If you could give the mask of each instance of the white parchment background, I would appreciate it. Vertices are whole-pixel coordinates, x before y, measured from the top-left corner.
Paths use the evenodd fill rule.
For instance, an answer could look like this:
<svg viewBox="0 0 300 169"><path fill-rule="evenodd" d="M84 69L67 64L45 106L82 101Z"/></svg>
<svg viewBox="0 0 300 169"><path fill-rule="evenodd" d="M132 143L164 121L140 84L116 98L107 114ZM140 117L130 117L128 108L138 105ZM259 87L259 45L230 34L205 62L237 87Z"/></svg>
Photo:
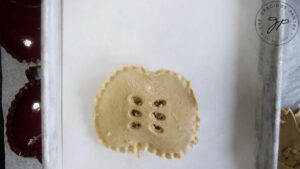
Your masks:
<svg viewBox="0 0 300 169"><path fill-rule="evenodd" d="M63 146L63 163L64 169L131 168L143 169L155 168L190 169L197 168L214 169L218 168L239 169L253 169L255 165L256 146L255 133L255 112L257 69L260 40L255 31L254 23L256 13L261 5L261 1L233 0L226 1L180 0L151 1L147 0L132 0L128 1L114 0L109 1L101 0L65 0L63 6ZM97 142L93 124L93 100L99 88L106 78L122 66L129 64L143 65L150 70L156 70L162 68L173 70L181 73L189 79L199 103L201 122L201 128L198 133L199 139L199 144L189 151L185 158L178 160L171 160L161 159L149 153L144 153L140 159L131 154L121 154L106 148L101 144Z"/></svg>

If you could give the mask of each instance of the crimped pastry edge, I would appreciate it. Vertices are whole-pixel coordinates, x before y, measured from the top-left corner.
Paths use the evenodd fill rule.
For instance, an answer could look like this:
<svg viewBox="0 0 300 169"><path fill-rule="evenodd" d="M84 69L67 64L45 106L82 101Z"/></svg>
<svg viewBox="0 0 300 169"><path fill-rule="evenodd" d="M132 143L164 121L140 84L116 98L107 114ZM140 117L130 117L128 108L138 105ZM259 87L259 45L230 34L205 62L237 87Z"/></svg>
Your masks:
<svg viewBox="0 0 300 169"><path fill-rule="evenodd" d="M289 124L295 126L296 131L295 132L299 135L300 135L299 124L297 122L295 115L299 113L300 113L300 110L299 110L294 114L292 110L290 110L292 109L288 107L286 108L282 108L281 111L281 116L280 120L281 120L280 124L280 128L284 126L283 125L287 122L283 120L282 121L282 116L290 116L292 121L289 121L293 124ZM278 169L292 169L296 167L291 167L287 165L282 161L278 158ZM278 157L279 157L280 157L281 151L285 149L286 148L287 148L286 146L284 147L280 149L279 148L279 152ZM292 145L288 145L288 147L292 146L296 146L293 144ZM280 143L279 144L280 146Z"/></svg>
<svg viewBox="0 0 300 169"><path fill-rule="evenodd" d="M131 152L140 157L140 151L143 150L154 154L160 157L166 158L169 159L180 158L184 157L187 153L187 150L193 147L193 145L198 143L200 141L199 140L196 134L200 127L199 125L200 121L200 118L198 114L199 109L198 107L198 103L194 95L194 93L191 87L190 86L190 81L189 81L182 75L176 72L170 70L162 69L158 70L154 72L150 71L148 71L142 66L128 65L130 66L123 66L107 79L102 85L94 100L96 104L94 108L94 125L97 135L97 140L105 145L106 147L118 152L126 153ZM195 119L194 118L195 124L193 129L193 133L190 137L190 142L186 145L184 149L179 152L162 152L158 149L153 147L151 144L138 142L135 146L131 145L118 147L112 146L107 143L101 138L101 134L98 130L97 121L98 117L96 108L97 108L99 103L100 103L102 96L105 90L110 83L117 76L121 73L130 70L136 70L134 69L138 69L145 73L149 72L150 73L161 73L163 72L173 76L177 78L182 82L184 87L188 89L190 93L193 98L196 108L196 112L197 112Z"/></svg>
<svg viewBox="0 0 300 169"><path fill-rule="evenodd" d="M38 159L39 152L36 150L35 149L31 150L26 150L20 149L14 139L13 128L12 124L14 119L13 119L16 112L15 113L17 105L21 103L22 101L21 99L24 93L28 91L28 89L35 86L36 85L41 85L41 84L40 80L34 80L26 83L23 87L19 89L18 93L15 95L14 99L11 103L10 108L9 106L6 124L6 131L7 141L9 145L11 150L16 154L20 156L27 157L37 157Z"/></svg>

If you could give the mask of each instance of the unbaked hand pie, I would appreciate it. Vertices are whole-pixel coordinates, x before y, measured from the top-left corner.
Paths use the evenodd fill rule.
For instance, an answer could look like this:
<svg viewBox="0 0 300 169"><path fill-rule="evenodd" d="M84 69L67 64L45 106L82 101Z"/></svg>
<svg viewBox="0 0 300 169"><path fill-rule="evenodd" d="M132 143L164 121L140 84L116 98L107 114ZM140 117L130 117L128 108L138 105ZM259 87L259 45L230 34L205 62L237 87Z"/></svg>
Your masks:
<svg viewBox="0 0 300 169"><path fill-rule="evenodd" d="M299 121L300 112L298 112L294 115L291 109L287 108L286 109L282 109L281 114L280 138L279 149L278 169L300 169L300 132L299 128L300 124L298 123L297 125L297 121Z"/></svg>
<svg viewBox="0 0 300 169"><path fill-rule="evenodd" d="M165 157L169 159L183 157L186 153L187 149L191 147L199 141L195 133L199 128L200 119L198 115L198 105L193 93L193 91L190 87L190 82L186 80L183 76L175 72L167 70L159 70L155 72L146 71L143 67L127 66L119 70L105 82L96 97L95 115L94 122L97 135L99 140L107 147L120 152L132 152L139 156L141 150L148 151L161 157Z"/></svg>

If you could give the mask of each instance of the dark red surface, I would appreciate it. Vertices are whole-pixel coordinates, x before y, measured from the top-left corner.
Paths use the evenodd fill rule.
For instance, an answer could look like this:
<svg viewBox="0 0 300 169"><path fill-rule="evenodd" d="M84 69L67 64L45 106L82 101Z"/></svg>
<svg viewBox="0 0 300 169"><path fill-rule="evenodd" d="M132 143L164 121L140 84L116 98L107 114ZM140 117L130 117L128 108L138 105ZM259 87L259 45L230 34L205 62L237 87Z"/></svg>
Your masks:
<svg viewBox="0 0 300 169"><path fill-rule="evenodd" d="M42 156L41 147L41 111L40 107L41 103L41 88L39 79L29 82L22 88L21 88L19 92L15 97L11 104L7 118L6 128L7 128L6 135L7 133L8 142L12 151L13 151L18 155L26 157L37 157L41 163L41 154ZM38 108L33 106L39 104Z"/></svg>
<svg viewBox="0 0 300 169"><path fill-rule="evenodd" d="M16 59L21 62L24 60L27 62L35 62L40 59L41 47L41 31L40 27L41 23L41 0L0 0L0 44ZM27 46L25 45L27 41Z"/></svg>

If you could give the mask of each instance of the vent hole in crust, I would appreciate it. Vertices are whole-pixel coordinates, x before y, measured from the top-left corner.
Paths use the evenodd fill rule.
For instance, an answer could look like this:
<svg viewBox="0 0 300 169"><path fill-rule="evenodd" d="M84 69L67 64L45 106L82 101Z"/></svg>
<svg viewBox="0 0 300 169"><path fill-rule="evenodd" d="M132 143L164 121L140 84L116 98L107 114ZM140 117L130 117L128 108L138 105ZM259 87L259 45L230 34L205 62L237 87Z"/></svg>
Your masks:
<svg viewBox="0 0 300 169"><path fill-rule="evenodd" d="M143 115L142 114L140 111L134 109L131 111L131 115L135 117L139 117Z"/></svg>
<svg viewBox="0 0 300 169"><path fill-rule="evenodd" d="M143 103L141 98L136 96L133 96L132 99L133 103L140 106L141 104L142 106L142 102Z"/></svg>
<svg viewBox="0 0 300 169"><path fill-rule="evenodd" d="M152 125L153 127L155 132L156 131L158 133L163 133L164 131L164 129L158 125L154 124Z"/></svg>
<svg viewBox="0 0 300 169"><path fill-rule="evenodd" d="M161 107L166 105L167 104L166 100L160 99L155 101L154 101L153 105L156 107Z"/></svg>
<svg viewBox="0 0 300 169"><path fill-rule="evenodd" d="M167 117L163 114L159 112L154 112L152 113L154 117L158 120L165 120L166 118Z"/></svg>
<svg viewBox="0 0 300 169"><path fill-rule="evenodd" d="M130 125L131 128L133 129L137 129L141 128L141 123L137 122L132 122Z"/></svg>

